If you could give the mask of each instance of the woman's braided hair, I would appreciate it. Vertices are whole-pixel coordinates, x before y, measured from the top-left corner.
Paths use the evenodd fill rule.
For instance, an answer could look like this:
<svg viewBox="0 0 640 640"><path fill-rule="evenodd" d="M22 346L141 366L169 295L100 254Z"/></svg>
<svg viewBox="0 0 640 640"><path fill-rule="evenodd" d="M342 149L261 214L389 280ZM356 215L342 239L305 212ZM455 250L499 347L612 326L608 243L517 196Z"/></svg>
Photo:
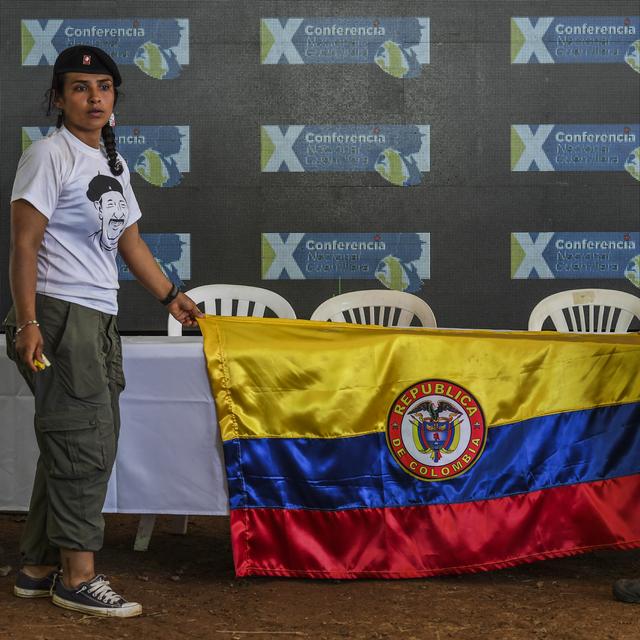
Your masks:
<svg viewBox="0 0 640 640"><path fill-rule="evenodd" d="M124 168L117 154L115 134L113 129L108 122L102 129L101 134L108 160L108 164L112 174L117 176L123 173ZM51 87L46 94L48 101L47 115L50 115L54 107L54 102L56 95L62 95L64 88L64 73L59 74L54 74ZM61 110L57 117L56 128L61 128L64 122L64 114ZM118 89L114 86L114 108L118 98Z"/></svg>
<svg viewBox="0 0 640 640"><path fill-rule="evenodd" d="M108 163L112 174L116 176L122 174L124 168L117 155L114 129L108 122L102 129L102 137L105 149L108 159ZM118 91L114 87L114 91Z"/></svg>

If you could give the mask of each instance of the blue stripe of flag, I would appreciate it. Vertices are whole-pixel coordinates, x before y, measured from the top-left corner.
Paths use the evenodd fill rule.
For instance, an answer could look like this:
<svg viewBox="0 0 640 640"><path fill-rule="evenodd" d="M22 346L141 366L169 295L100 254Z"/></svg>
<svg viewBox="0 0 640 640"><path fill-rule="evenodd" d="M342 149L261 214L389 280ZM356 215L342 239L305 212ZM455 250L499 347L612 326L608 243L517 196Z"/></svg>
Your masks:
<svg viewBox="0 0 640 640"><path fill-rule="evenodd" d="M389 452L383 432L337 439L289 438L238 439L225 442L224 447L232 509L246 507L333 509L399 507L464 502L497 498L564 485L593 481L640 473L640 402L551 415L490 429L484 454L469 471L456 478L439 482L426 482L414 478L401 469Z"/></svg>

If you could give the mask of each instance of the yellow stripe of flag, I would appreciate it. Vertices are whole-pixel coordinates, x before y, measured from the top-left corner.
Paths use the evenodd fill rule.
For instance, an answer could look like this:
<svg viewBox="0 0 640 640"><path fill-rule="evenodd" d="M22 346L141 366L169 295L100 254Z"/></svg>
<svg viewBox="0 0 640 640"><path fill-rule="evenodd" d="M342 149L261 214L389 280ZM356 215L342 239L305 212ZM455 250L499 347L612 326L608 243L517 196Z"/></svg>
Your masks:
<svg viewBox="0 0 640 640"><path fill-rule="evenodd" d="M202 331L208 372L216 402L222 439L275 437L338 438L384 431L389 411L398 395L410 385L428 379L446 379L469 390L480 404L490 427L550 414L640 401L640 334L566 334L551 332L502 332L479 330L404 329L293 320L208 316L199 322Z"/></svg>

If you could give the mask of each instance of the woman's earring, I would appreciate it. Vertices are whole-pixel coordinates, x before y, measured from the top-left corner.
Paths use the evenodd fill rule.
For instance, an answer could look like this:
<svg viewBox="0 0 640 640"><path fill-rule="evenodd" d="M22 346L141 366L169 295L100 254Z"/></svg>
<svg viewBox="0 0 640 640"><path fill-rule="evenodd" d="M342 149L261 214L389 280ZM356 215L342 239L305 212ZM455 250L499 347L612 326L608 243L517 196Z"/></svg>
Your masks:
<svg viewBox="0 0 640 640"><path fill-rule="evenodd" d="M113 128L116 124L115 117L114 113L112 113L109 118L108 125Z"/></svg>
<svg viewBox="0 0 640 640"><path fill-rule="evenodd" d="M56 127L59 128L62 126L63 122L63 110L60 109L58 113L57 119L57 123Z"/></svg>

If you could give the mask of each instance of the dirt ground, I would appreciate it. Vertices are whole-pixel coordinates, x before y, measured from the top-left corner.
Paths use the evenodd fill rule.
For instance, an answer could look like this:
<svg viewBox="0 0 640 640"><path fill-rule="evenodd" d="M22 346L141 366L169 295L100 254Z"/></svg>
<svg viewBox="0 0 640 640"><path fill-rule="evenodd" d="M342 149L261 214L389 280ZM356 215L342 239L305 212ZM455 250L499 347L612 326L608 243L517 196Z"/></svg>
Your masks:
<svg viewBox="0 0 640 640"><path fill-rule="evenodd" d="M446 640L450 639L533 640L549 639L570 640L640 640L640 606L615 602L611 596L611 583L615 578L640 576L640 552L599 552L572 558L542 562L507 570L464 576L401 581L319 581L291 579L235 579L231 557L228 518L193 518L187 536L171 535L169 518L158 518L150 549L145 554L131 550L138 520L135 516L108 515L105 548L99 557L99 570L112 577L112 584L130 599L144 604L144 616L128 620L96 619L56 608L46 599L29 601L18 599L11 594L18 559L17 548L24 517L0 513L0 544L5 548L1 563L15 568L0 580L0 636L1 640L148 639L284 640L291 638L330 639L334 638Z"/></svg>

